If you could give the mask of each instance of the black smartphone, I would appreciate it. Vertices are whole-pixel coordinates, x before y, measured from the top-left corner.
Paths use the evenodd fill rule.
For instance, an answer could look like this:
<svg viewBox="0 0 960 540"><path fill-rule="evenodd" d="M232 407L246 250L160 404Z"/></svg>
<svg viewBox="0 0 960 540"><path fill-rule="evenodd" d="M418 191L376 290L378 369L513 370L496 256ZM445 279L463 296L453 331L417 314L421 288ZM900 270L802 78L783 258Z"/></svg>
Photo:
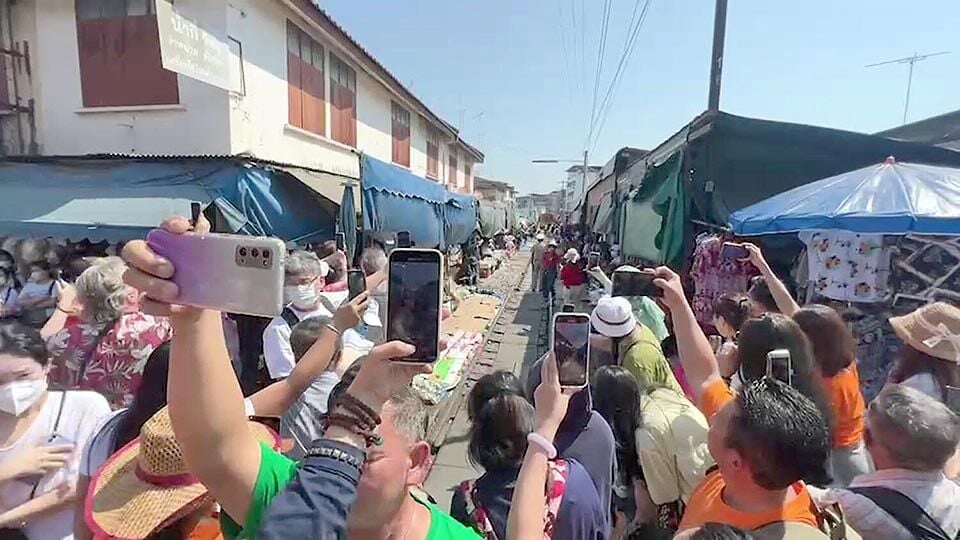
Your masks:
<svg viewBox="0 0 960 540"><path fill-rule="evenodd" d="M721 259L728 261L739 261L748 258L750 254L746 247L742 245L728 242L725 242L722 246L720 254Z"/></svg>
<svg viewBox="0 0 960 540"><path fill-rule="evenodd" d="M348 301L352 300L361 294L366 288L366 279L363 271L358 269L352 269L348 271L347 281L349 294Z"/></svg>
<svg viewBox="0 0 960 540"><path fill-rule="evenodd" d="M191 225L196 225L197 222L201 214L202 210L201 203L197 202L191 202Z"/></svg>
<svg viewBox="0 0 960 540"><path fill-rule="evenodd" d="M442 289L442 276L443 260L440 251L425 249L397 248L390 253L388 267L387 322L386 341L399 340L417 347L415 353L400 361L416 363L432 363L438 359Z"/></svg>
<svg viewBox="0 0 960 540"><path fill-rule="evenodd" d="M945 385L946 405L956 414L960 415L960 388L954 387L949 385Z"/></svg>
<svg viewBox="0 0 960 540"><path fill-rule="evenodd" d="M396 248L410 248L412 245L409 231L401 231L396 234Z"/></svg>
<svg viewBox="0 0 960 540"><path fill-rule="evenodd" d="M345 242L345 233L341 232L337 232L335 235L336 248L340 251L345 251L346 247Z"/></svg>
<svg viewBox="0 0 960 540"><path fill-rule="evenodd" d="M597 267L600 265L600 252L589 252L587 259L587 268L589 269Z"/></svg>
<svg viewBox="0 0 960 540"><path fill-rule="evenodd" d="M562 312L554 315L551 347L556 358L561 386L571 388L581 388L587 386L590 350L589 342L590 328L590 320L589 315L582 313L566 313Z"/></svg>
<svg viewBox="0 0 960 540"><path fill-rule="evenodd" d="M620 296L624 297L639 296L658 297L662 296L662 290L653 283L655 277L653 273L648 271L641 271L626 269L618 270L613 272L612 281L612 296Z"/></svg>
<svg viewBox="0 0 960 540"><path fill-rule="evenodd" d="M568 303L564 303L561 309L561 312L568 313L574 312L576 307L574 304Z"/></svg>

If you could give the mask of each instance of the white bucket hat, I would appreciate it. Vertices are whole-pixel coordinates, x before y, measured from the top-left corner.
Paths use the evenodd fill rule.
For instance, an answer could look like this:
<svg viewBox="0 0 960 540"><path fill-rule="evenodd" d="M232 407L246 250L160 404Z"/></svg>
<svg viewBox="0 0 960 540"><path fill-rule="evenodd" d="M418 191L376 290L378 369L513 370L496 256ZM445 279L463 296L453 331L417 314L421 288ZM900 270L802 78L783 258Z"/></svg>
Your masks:
<svg viewBox="0 0 960 540"><path fill-rule="evenodd" d="M564 260L569 262L576 263L579 258L579 254L575 248L569 248L566 252L563 258Z"/></svg>
<svg viewBox="0 0 960 540"><path fill-rule="evenodd" d="M545 239L545 235L543 233L539 233L536 235L536 239L539 240L543 240Z"/></svg>
<svg viewBox="0 0 960 540"><path fill-rule="evenodd" d="M606 337L617 338L623 337L629 334L636 328L637 322L633 314L631 306L628 300L622 297L601 297L591 315L591 323L598 332Z"/></svg>

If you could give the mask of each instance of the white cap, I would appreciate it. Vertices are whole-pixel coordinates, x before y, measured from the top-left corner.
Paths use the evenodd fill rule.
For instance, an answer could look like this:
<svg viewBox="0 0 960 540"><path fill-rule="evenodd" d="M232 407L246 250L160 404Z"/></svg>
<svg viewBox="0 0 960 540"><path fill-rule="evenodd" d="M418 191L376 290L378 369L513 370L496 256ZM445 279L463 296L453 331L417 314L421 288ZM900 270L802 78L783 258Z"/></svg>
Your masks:
<svg viewBox="0 0 960 540"><path fill-rule="evenodd" d="M538 240L542 240L545 239L545 235L543 233L539 233L536 235L536 239Z"/></svg>
<svg viewBox="0 0 960 540"><path fill-rule="evenodd" d="M607 337L616 338L624 337L633 331L637 323L632 311L632 307L627 299L622 297L601 297L591 315L591 322L594 328L601 334Z"/></svg>
<svg viewBox="0 0 960 540"><path fill-rule="evenodd" d="M579 258L579 254L575 248L569 248L563 257L565 261L576 263Z"/></svg>

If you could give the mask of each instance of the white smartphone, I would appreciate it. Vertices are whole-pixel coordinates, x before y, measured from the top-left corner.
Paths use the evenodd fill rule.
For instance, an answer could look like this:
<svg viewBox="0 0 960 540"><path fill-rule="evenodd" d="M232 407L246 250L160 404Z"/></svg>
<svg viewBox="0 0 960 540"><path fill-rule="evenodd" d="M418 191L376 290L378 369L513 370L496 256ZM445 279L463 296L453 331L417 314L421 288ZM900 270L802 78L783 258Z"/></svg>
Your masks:
<svg viewBox="0 0 960 540"><path fill-rule="evenodd" d="M147 242L153 251L171 261L176 271L172 280L179 288L177 303L185 305L233 313L269 317L279 316L284 308L283 294L285 246L282 240L275 238L209 233L193 233L175 234L159 229L148 233Z"/></svg>
<svg viewBox="0 0 960 540"><path fill-rule="evenodd" d="M403 341L416 347L414 355L397 361L411 363L433 363L438 359L439 353L443 273L443 256L438 250L411 248L397 248L390 252L388 266L387 315L386 339Z"/></svg>
<svg viewBox="0 0 960 540"><path fill-rule="evenodd" d="M767 353L767 364L766 375L775 378L792 386L792 378L793 374L791 354L788 349L776 349Z"/></svg>
<svg viewBox="0 0 960 540"><path fill-rule="evenodd" d="M554 315L551 336L551 347L557 362L561 387L569 388L582 388L587 385L588 379L590 356L590 316L584 313L559 312Z"/></svg>

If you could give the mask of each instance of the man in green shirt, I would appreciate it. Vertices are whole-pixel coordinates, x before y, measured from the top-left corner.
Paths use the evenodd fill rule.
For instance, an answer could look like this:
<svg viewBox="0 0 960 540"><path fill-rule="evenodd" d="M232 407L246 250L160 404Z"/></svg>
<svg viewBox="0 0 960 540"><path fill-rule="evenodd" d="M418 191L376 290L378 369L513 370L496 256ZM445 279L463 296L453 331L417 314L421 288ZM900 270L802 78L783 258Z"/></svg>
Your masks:
<svg viewBox="0 0 960 540"><path fill-rule="evenodd" d="M636 321L630 302L624 297L602 297L591 314L591 322L594 328L609 341L612 353L616 354L617 362L633 374L642 388L666 387L683 395L683 391L662 352L659 341L650 329Z"/></svg>

